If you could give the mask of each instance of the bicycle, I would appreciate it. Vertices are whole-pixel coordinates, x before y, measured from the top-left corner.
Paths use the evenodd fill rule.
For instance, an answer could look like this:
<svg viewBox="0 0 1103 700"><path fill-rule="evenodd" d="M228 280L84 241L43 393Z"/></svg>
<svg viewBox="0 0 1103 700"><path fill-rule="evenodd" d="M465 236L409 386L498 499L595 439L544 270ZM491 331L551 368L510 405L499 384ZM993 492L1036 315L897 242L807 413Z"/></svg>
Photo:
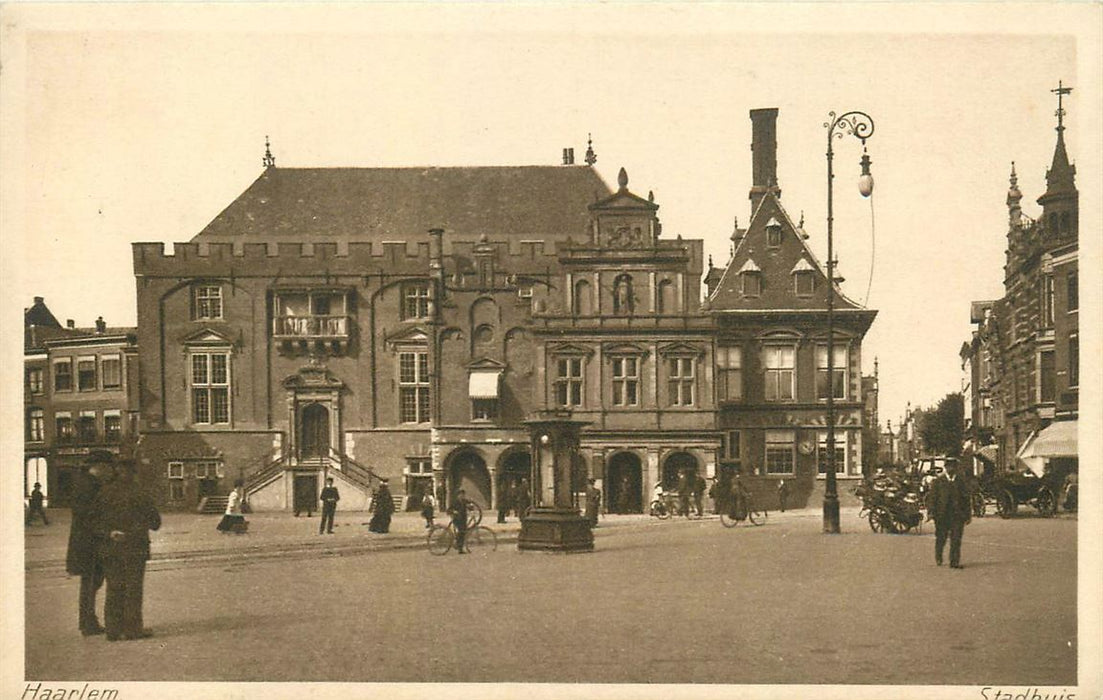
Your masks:
<svg viewBox="0 0 1103 700"><path fill-rule="evenodd" d="M443 555L452 550L456 542L456 534L453 523L450 519L447 525L434 524L427 535L426 540L429 552L434 555ZM471 524L471 516L469 512L469 523L464 542L466 552L470 553L474 550L487 549L491 551L497 551L497 535L490 527Z"/></svg>
<svg viewBox="0 0 1103 700"><path fill-rule="evenodd" d="M768 511L764 509L759 510L755 505L753 499L749 496L745 498L745 509L742 514L736 513L734 507L721 509L720 514L720 520L722 525L727 528L735 527L740 521L749 520L753 526L761 526L767 521L768 515Z"/></svg>
<svg viewBox="0 0 1103 700"><path fill-rule="evenodd" d="M658 518L662 520L668 519L675 515L679 515L681 510L680 497L676 494L664 494L650 503L650 515ZM703 517L703 513L698 513L695 508L695 504L691 498L686 518L698 519Z"/></svg>

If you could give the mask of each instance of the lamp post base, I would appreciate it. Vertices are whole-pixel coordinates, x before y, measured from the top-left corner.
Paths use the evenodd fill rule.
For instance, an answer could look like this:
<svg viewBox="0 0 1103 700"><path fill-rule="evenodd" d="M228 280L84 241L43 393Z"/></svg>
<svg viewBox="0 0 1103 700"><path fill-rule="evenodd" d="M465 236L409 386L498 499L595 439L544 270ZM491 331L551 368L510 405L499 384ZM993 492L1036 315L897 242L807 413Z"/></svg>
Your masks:
<svg viewBox="0 0 1103 700"><path fill-rule="evenodd" d="M840 506L837 494L829 494L824 496L823 505L823 532L826 534L840 534Z"/></svg>
<svg viewBox="0 0 1103 700"><path fill-rule="evenodd" d="M568 509L534 509L523 519L517 545L519 550L558 552L592 552L594 545L593 534L588 521L576 511Z"/></svg>

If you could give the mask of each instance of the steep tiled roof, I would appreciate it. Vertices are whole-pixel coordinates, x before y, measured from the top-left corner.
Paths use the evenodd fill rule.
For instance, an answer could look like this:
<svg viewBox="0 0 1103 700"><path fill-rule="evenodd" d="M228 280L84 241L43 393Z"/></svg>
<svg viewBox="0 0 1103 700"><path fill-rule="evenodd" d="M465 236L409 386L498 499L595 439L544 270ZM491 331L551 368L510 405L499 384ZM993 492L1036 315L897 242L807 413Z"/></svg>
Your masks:
<svg viewBox="0 0 1103 700"><path fill-rule="evenodd" d="M769 192L762 200L712 296L709 300L710 308L715 311L734 310L811 310L826 309L827 299L826 272L803 239L801 230L795 226L774 194ZM743 296L739 276L742 271L756 268L762 272L761 293L757 296ZM796 296L793 273L809 270L816 277L812 296ZM782 230L781 245L777 247L768 247L766 228L768 224L780 225ZM842 294L836 286L835 301L837 310L863 308Z"/></svg>
<svg viewBox="0 0 1103 700"><path fill-rule="evenodd" d="M507 166L497 167L355 168L270 168L192 240L197 241L287 239L403 240L425 234L429 228L443 228L450 237L471 241L484 233L494 237L509 236L528 239L585 239L588 235L588 205L612 193L596 172L589 166Z"/></svg>

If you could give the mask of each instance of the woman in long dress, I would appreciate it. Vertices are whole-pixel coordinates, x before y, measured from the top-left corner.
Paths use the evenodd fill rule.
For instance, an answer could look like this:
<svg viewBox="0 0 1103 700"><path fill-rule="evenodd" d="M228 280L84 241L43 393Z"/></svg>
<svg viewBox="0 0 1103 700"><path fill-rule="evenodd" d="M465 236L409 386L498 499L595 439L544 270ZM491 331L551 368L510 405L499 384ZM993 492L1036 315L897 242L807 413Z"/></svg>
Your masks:
<svg viewBox="0 0 1103 700"><path fill-rule="evenodd" d="M369 524L369 531L383 534L388 533L392 515L394 511L394 503L387 482L383 481L375 495L374 502L374 514Z"/></svg>
<svg viewBox="0 0 1103 700"><path fill-rule="evenodd" d="M229 496L225 513L217 527L220 532L242 534L247 530L246 522L241 510L241 506L243 498L243 482L240 478L234 481L234 487Z"/></svg>

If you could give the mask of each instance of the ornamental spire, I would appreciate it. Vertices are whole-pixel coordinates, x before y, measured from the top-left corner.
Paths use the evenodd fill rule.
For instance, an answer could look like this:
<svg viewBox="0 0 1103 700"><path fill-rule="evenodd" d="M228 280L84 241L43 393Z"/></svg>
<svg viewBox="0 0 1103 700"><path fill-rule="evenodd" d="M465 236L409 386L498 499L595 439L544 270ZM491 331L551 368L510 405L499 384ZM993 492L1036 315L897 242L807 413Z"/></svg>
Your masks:
<svg viewBox="0 0 1103 700"><path fill-rule="evenodd" d="M584 162L588 165L592 166L597 162L597 157L592 147L592 134L588 134L588 147L585 155Z"/></svg>
<svg viewBox="0 0 1103 700"><path fill-rule="evenodd" d="M268 135L265 136L265 153L262 162L265 168L270 168L275 167L275 159L270 149L270 144Z"/></svg>

